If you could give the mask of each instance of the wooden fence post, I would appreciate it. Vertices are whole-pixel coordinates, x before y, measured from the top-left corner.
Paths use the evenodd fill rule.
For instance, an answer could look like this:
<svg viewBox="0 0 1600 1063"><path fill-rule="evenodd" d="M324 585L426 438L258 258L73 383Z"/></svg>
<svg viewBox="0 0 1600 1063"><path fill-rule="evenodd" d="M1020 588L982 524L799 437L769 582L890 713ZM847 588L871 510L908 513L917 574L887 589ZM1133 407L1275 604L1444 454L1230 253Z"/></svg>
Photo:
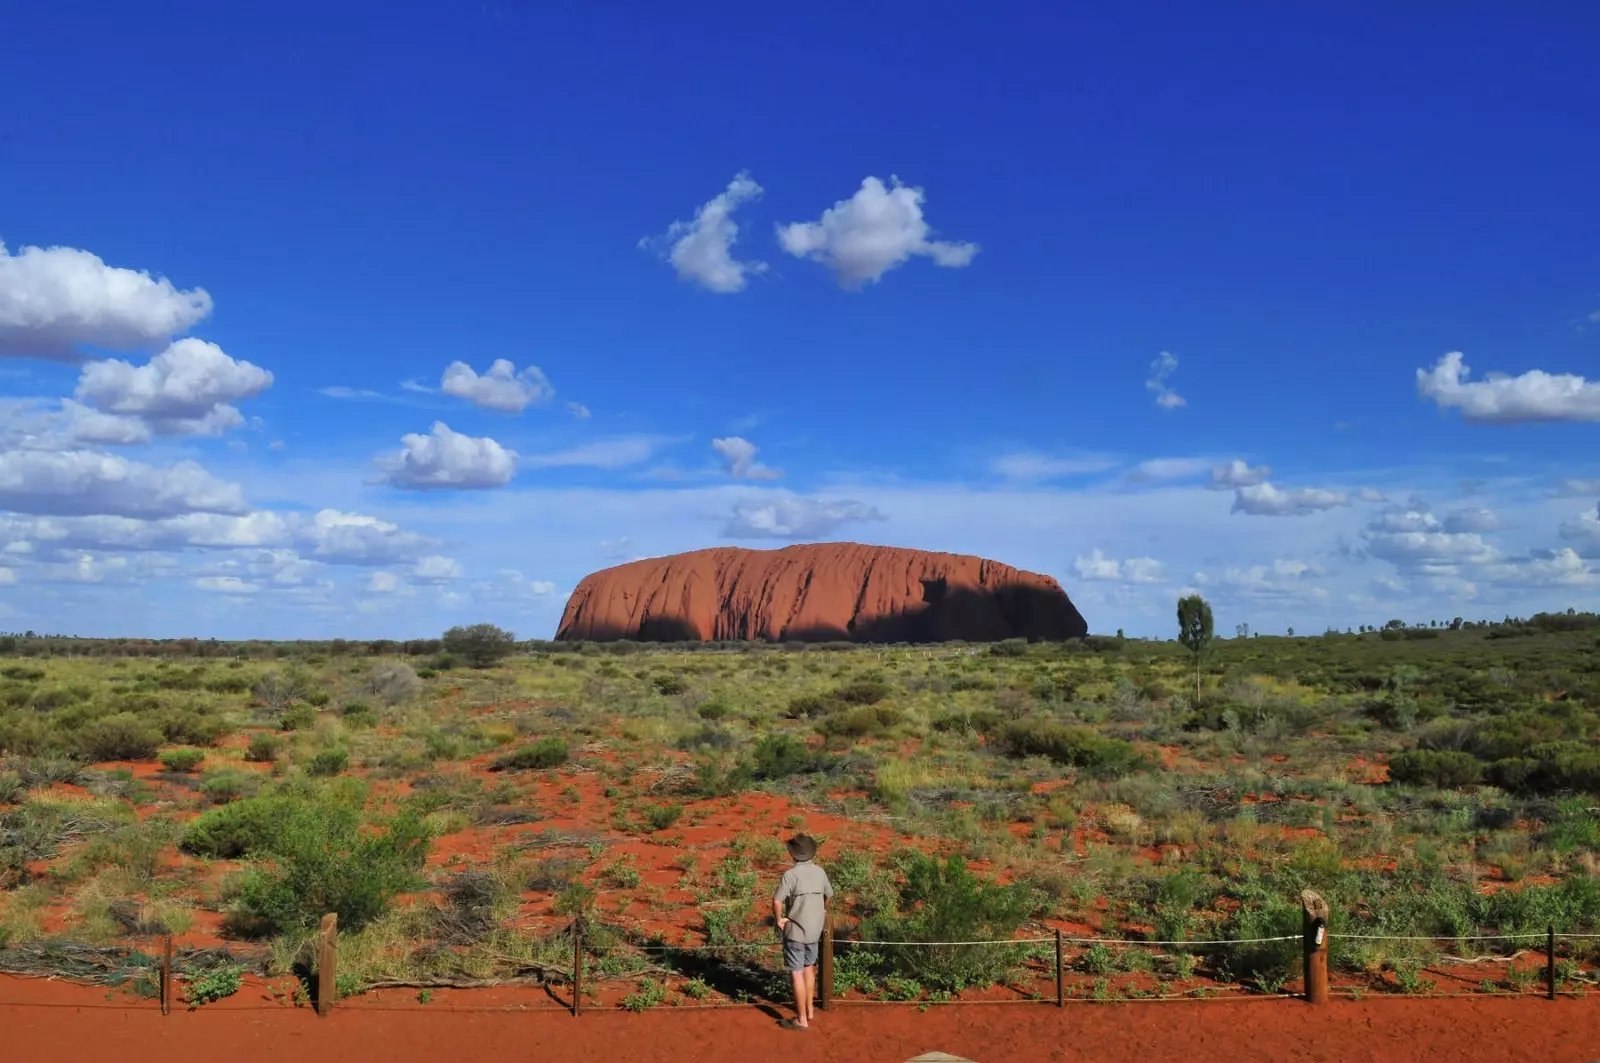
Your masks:
<svg viewBox="0 0 1600 1063"><path fill-rule="evenodd" d="M579 1015L581 1008L583 962L583 925L581 915L574 918L573 927L573 962L572 1013L574 1017Z"/></svg>
<svg viewBox="0 0 1600 1063"><path fill-rule="evenodd" d="M170 1014L171 1007L175 996L173 980L173 939L169 933L165 938L160 977L160 990L161 1010L163 1015Z"/></svg>
<svg viewBox="0 0 1600 1063"><path fill-rule="evenodd" d="M1304 991L1307 1002L1314 1005L1326 1005L1329 999L1327 959L1327 926L1330 910L1326 901L1312 890L1302 890L1304 971Z"/></svg>
<svg viewBox="0 0 1600 1063"><path fill-rule="evenodd" d="M323 916L319 925L317 975L317 1011L320 1016L328 1016L337 999L337 913L330 913Z"/></svg>
<svg viewBox="0 0 1600 1063"><path fill-rule="evenodd" d="M1055 968L1056 1004L1058 1008L1064 1006L1063 942L1061 930L1057 928L1054 933L1055 941Z"/></svg>
<svg viewBox="0 0 1600 1063"><path fill-rule="evenodd" d="M833 914L831 910L826 910L819 961L819 980L817 1005L823 1010L828 1010L833 996Z"/></svg>
<svg viewBox="0 0 1600 1063"><path fill-rule="evenodd" d="M1547 929L1547 999L1556 999L1557 983L1555 952L1555 935L1553 924L1548 924Z"/></svg>

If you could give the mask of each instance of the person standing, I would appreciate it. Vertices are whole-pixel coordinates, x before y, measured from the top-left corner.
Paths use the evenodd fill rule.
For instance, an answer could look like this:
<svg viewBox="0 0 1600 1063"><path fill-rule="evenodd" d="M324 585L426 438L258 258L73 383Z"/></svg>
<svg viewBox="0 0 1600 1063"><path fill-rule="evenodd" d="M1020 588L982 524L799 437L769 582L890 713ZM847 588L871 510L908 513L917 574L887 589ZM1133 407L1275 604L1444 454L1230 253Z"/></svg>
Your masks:
<svg viewBox="0 0 1600 1063"><path fill-rule="evenodd" d="M833 888L825 871L813 862L817 846L813 838L801 832L785 843L795 865L784 872L773 897L774 916L782 937L785 966L791 975L795 995L797 1019L783 1021L782 1026L791 1029L808 1029L814 1014L816 971L828 900L833 896Z"/></svg>

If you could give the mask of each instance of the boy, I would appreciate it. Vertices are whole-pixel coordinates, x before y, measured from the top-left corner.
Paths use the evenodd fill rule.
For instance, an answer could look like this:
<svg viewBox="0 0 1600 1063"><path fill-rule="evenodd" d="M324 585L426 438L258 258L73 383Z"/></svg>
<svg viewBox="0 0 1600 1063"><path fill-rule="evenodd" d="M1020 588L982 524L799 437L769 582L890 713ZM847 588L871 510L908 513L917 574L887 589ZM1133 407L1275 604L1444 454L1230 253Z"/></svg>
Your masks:
<svg viewBox="0 0 1600 1063"><path fill-rule="evenodd" d="M795 994L797 1019L783 1021L783 1028L805 1030L814 1016L816 969L826 910L826 901L832 897L833 889L825 871L812 862L817 847L813 838L802 833L787 841L787 849L795 865L784 873L773 897L774 916L783 938L783 950L786 969L791 973Z"/></svg>

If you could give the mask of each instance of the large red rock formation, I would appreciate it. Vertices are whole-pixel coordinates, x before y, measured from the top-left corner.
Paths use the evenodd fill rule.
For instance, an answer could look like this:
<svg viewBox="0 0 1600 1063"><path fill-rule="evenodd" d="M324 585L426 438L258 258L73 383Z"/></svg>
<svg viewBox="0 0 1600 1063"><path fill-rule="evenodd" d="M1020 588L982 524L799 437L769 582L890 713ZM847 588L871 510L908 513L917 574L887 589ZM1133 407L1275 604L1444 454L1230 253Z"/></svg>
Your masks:
<svg viewBox="0 0 1600 1063"><path fill-rule="evenodd" d="M632 562L593 573L580 582L567 604L556 638L566 640L708 641L713 640L850 640L872 642L992 641L1012 637L1059 639L1085 636L1088 626L1055 579L972 556L846 543L798 545L776 550L716 548Z"/></svg>

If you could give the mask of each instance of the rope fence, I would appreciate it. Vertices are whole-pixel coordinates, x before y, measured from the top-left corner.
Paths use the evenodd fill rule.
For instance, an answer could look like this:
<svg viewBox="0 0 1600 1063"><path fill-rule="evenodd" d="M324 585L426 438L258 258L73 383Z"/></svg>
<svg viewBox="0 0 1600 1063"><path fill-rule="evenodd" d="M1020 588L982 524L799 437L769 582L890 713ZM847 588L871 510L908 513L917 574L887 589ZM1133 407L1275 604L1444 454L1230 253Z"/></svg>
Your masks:
<svg viewBox="0 0 1600 1063"><path fill-rule="evenodd" d="M1543 997L1557 998L1559 981L1577 984L1577 994L1600 983L1569 959L1558 973L1557 942L1600 942L1600 932L1515 931L1503 933L1391 934L1330 931L1328 903L1310 889L1301 893L1301 933L1236 938L1118 938L1055 933L1013 938L913 941L835 936L832 912L827 915L817 959L817 1006L915 1004L1067 1003L1067 947L1083 948L1072 970L1098 976L1090 996L1071 996L1072 1002L1231 999L1261 996L1296 996L1318 1006L1335 996L1356 997L1367 991L1361 986L1330 986L1328 968L1330 947L1334 942L1387 943L1544 942L1544 948L1529 947L1473 957L1433 956L1430 967L1409 967L1410 980L1400 979L1400 965L1391 959L1397 982L1381 990L1386 997L1528 996L1540 980ZM768 940L671 945L660 940L632 941L615 927L590 927L581 916L546 940L562 948L570 938L570 963L542 967L540 978L515 984L537 984L551 996L551 1004L486 1010L566 1010L575 1016L600 998L595 984L653 975L690 976L699 989L670 1004L676 1008L703 1009L786 1003L780 969L771 961L784 947ZM240 959L221 950L186 950L176 963L170 936L157 953L66 945L0 949L0 973L44 976L114 986L142 977L165 1015L171 1012L181 980L197 981L218 966ZM991 949L1002 956L990 970L1031 971L1032 996L1011 999L957 999L928 982L927 1000L914 980L917 996L838 1000L835 955L854 956L858 966L846 989L877 985L871 979L911 951ZM1258 979L1255 991L1221 961L1221 979L1171 993L1171 982L1122 986L1125 996L1113 997L1105 990L1113 973L1152 975L1151 962L1112 957L1106 950L1162 949L1176 952L1165 961L1180 981L1192 978L1196 950L1245 949L1299 943L1302 988L1294 994L1281 990L1288 976ZM312 942L315 964L304 1001L326 1016L338 1000L338 918L327 915ZM1418 977L1424 969L1458 986L1470 985L1465 966L1482 963L1508 963L1504 984L1484 978L1473 991L1428 993L1437 983ZM362 988L465 988L457 982L382 982ZM634 1011L664 1002L665 985L657 981L655 998L620 1006ZM1542 952L1544 970L1516 969L1517 959ZM641 966L606 959L631 955L657 958ZM1289 958L1280 950L1268 952L1281 975ZM1048 974L1054 975L1054 999L1037 987ZM67 970L45 970L45 958L68 960ZM933 956L926 971L954 962L950 957ZM1027 992L1025 987L1006 974L1001 981L1008 989ZM727 1001L702 1001L707 992L723 993ZM401 1010L372 1001L361 1007ZM897 976L885 975L882 985L892 988ZM1452 971L1436 967L1443 963L1460 965ZM472 985L502 985L492 979ZM1086 989L1081 977L1074 990Z"/></svg>

